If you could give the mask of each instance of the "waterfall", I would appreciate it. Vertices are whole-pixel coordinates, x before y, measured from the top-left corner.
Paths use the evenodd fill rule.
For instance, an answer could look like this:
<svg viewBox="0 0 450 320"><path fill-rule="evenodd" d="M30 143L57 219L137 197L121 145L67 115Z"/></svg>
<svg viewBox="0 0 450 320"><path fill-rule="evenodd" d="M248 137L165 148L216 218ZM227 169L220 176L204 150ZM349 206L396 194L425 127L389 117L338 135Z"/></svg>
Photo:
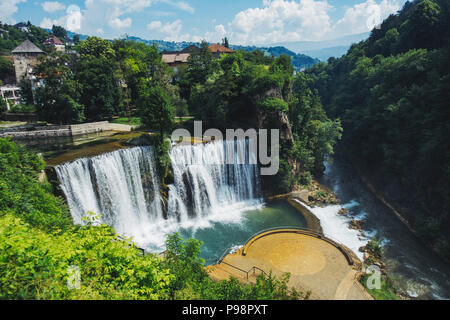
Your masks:
<svg viewBox="0 0 450 320"><path fill-rule="evenodd" d="M134 241L145 247L154 249L162 247L167 233L174 232L181 228L206 226L209 220L231 218L246 208L262 203L258 165L254 164L257 156L247 151L248 142L244 140L224 141L203 144L172 147L170 155L174 178L174 183L168 186L167 204L161 195L159 179L157 175L154 147L138 147L120 150L95 157L81 159L55 167L61 187L66 197L74 223L83 224L83 218L89 210L101 215L100 221L112 226L120 234L133 237ZM242 150L246 156L245 163L241 162L236 153L232 164L227 163L227 154L237 150Z"/></svg>

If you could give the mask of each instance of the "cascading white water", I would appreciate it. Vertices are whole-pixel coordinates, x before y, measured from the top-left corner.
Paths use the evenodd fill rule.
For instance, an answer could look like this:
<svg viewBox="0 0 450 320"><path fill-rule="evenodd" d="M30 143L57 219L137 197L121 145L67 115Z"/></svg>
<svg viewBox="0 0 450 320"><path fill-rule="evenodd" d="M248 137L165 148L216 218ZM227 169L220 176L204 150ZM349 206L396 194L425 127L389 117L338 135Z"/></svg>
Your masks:
<svg viewBox="0 0 450 320"><path fill-rule="evenodd" d="M138 147L116 151L91 158L84 158L55 167L63 191L67 199L74 222L80 224L87 211L101 214L101 221L110 225L120 234L133 237L136 242L142 246L155 249L161 248L168 233L184 228L207 226L209 220L236 220L236 214L261 203L259 169L256 164L255 154L246 154L247 163L241 164L236 153L233 164L226 164L227 154L234 150L245 150L247 141L224 141L190 146L179 146L171 149L170 154L174 176L174 184L168 186L168 197L166 205L160 192L153 147Z"/></svg>
<svg viewBox="0 0 450 320"><path fill-rule="evenodd" d="M205 217L215 210L219 210L225 206L248 201L260 201L260 190L259 169L256 163L255 155L248 153L246 140L237 141L229 141L217 142L192 146L181 146L173 148L170 153L175 183L169 188L168 211L169 217L175 217L181 221L194 217ZM227 154L234 151L233 164L227 164L227 155ZM247 157L239 162L237 150Z"/></svg>

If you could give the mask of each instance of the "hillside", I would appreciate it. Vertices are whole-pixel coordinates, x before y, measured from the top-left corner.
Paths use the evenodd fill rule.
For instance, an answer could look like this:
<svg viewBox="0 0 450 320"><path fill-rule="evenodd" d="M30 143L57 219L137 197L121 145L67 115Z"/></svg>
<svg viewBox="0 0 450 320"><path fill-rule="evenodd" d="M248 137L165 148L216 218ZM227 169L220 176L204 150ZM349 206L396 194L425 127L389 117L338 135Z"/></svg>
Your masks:
<svg viewBox="0 0 450 320"><path fill-rule="evenodd" d="M28 23L29 32L24 32L18 29L11 25L5 24L0 23L0 31L1 35L0 40L0 55L6 55L10 54L12 50L24 41L28 39L36 45L42 49L43 49L43 42L48 38L49 34L48 32L41 28Z"/></svg>
<svg viewBox="0 0 450 320"><path fill-rule="evenodd" d="M243 46L237 45L230 45L230 48L234 50L242 50L248 52L252 52L258 50L262 51L266 55L270 57L278 57L282 54L292 57L292 63L296 71L300 71L303 69L308 68L321 61L320 60L312 58L309 56L302 54L298 54L282 46L270 47ZM129 36L126 40L132 40L138 42L142 42L149 45L157 44L159 51L178 51L183 49L191 45L200 46L200 43L194 42L174 42L159 40L145 40L139 37Z"/></svg>
<svg viewBox="0 0 450 320"><path fill-rule="evenodd" d="M450 82L450 3L446 0L418 0L406 4L398 15L392 15L383 22L380 29L374 29L368 39L352 46L348 53L339 59L330 59L328 63L317 64L306 72L314 78L311 86L318 90L327 113L332 117L342 119L345 144L350 147L352 153L358 156L385 195L405 212L408 220L423 239L445 254L449 255L450 220L448 214L450 207L450 147L448 137L450 130L449 94Z"/></svg>

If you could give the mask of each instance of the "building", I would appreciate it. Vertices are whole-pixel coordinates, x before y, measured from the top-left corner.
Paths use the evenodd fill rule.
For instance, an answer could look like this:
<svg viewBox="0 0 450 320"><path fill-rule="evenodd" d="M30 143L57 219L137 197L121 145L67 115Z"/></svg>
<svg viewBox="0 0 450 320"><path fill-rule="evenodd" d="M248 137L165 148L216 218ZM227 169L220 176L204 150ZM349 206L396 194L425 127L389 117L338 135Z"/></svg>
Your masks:
<svg viewBox="0 0 450 320"><path fill-rule="evenodd" d="M15 24L14 27L15 28L23 32L28 32L26 33L30 32L29 25L23 22L22 22Z"/></svg>
<svg viewBox="0 0 450 320"><path fill-rule="evenodd" d="M0 94L2 98L6 101L6 106L8 111L10 110L11 106L11 102L13 102L13 105L19 103L21 99L21 90L19 87L10 85L0 86Z"/></svg>
<svg viewBox="0 0 450 320"><path fill-rule="evenodd" d="M40 49L30 41L26 40L12 51L14 59L14 65L16 77L16 83L20 83L21 79L30 79L32 76L33 69L39 62L38 58L46 53Z"/></svg>
<svg viewBox="0 0 450 320"><path fill-rule="evenodd" d="M214 57L218 59L219 58L224 54L231 54L235 52L235 51L231 49L224 46L222 46L218 44L213 44L209 46L209 50L213 53Z"/></svg>
<svg viewBox="0 0 450 320"><path fill-rule="evenodd" d="M194 45L191 45L180 51L164 51L161 53L163 62L167 63L169 66L174 67L175 71L176 71L179 66L182 66L187 65L189 57L191 56L191 54L195 52L195 53L201 51L199 50L201 49Z"/></svg>
<svg viewBox="0 0 450 320"><path fill-rule="evenodd" d="M162 55L162 60L170 66L176 68L180 67L178 66L186 65L191 54L187 53L175 52L163 52Z"/></svg>
<svg viewBox="0 0 450 320"><path fill-rule="evenodd" d="M54 47L56 50L57 51L61 52L65 52L65 44L57 37L53 35L50 36L50 37L43 42L43 44L47 46Z"/></svg>

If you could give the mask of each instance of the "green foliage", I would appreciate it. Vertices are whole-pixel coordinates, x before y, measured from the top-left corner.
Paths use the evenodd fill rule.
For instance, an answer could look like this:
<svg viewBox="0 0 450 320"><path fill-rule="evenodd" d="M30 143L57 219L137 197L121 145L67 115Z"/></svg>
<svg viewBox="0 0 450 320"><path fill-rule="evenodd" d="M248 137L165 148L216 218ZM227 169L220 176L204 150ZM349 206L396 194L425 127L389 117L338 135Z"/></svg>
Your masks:
<svg viewBox="0 0 450 320"><path fill-rule="evenodd" d="M399 300L398 296L395 293L395 289L390 285L390 281L389 280L382 277L380 281L381 281L381 288L379 289L369 289L367 286L367 280L369 279L370 275L363 275L360 280L361 283L369 293L370 294L377 300Z"/></svg>
<svg viewBox="0 0 450 320"><path fill-rule="evenodd" d="M99 57L88 55L81 55L77 62L76 69L75 78L80 87L80 96L79 101L81 105L84 105L86 118L93 120L101 120L109 118L118 112L121 104L121 97L114 71L114 66L109 59L101 55Z"/></svg>
<svg viewBox="0 0 450 320"><path fill-rule="evenodd" d="M0 21L0 28L4 29L5 31L0 38L0 52L4 54L10 54L12 50L23 42L28 39L41 49L45 49L43 43L48 37L50 34L41 28L33 25L28 25L29 32L20 31L20 30L11 25L3 24Z"/></svg>
<svg viewBox="0 0 450 320"><path fill-rule="evenodd" d="M25 223L21 219L9 214L0 216L0 299L115 299L166 299L169 286L173 278L168 269L162 266L161 260L152 255L141 256L140 251L128 240L122 240L106 225L96 226L88 225L83 227L71 228L57 234L44 232ZM80 272L80 288L69 289L68 284L71 275L69 267L77 267Z"/></svg>
<svg viewBox="0 0 450 320"><path fill-rule="evenodd" d="M34 104L34 100L33 96L32 87L30 80L22 79L19 84L20 89L22 98L22 102L27 105L32 105Z"/></svg>
<svg viewBox="0 0 450 320"><path fill-rule="evenodd" d="M299 181L300 184L306 186L307 186L311 185L312 181L312 177L310 172L308 170L307 172L301 175Z"/></svg>
<svg viewBox="0 0 450 320"><path fill-rule="evenodd" d="M36 90L36 107L39 118L57 124L82 122L85 118L85 106L78 102L81 98L81 91L80 84L76 81L72 72L68 65L68 57L65 55L60 55L55 53L44 58L36 68L36 74L45 79L45 86L41 87Z"/></svg>
<svg viewBox="0 0 450 320"><path fill-rule="evenodd" d="M258 105L261 109L269 111L276 111L287 112L289 108L288 103L280 99L276 98L269 97L262 100L258 103Z"/></svg>
<svg viewBox="0 0 450 320"><path fill-rule="evenodd" d="M141 118L139 117L121 117L123 118L118 118L113 120L112 123L124 124L133 125L141 125Z"/></svg>
<svg viewBox="0 0 450 320"><path fill-rule="evenodd" d="M175 109L171 102L170 96L168 94L159 84L147 81L143 81L139 93L139 99L138 101L142 123L147 127L155 130L160 133L161 139L163 139L165 132L170 131L174 124L174 119Z"/></svg>
<svg viewBox="0 0 450 320"><path fill-rule="evenodd" d="M67 37L67 32L63 27L54 25L52 27L52 31L53 35L57 37L62 41L64 42L64 41Z"/></svg>
<svg viewBox="0 0 450 320"><path fill-rule="evenodd" d="M4 100L0 95L0 113L5 112L7 109L6 100Z"/></svg>
<svg viewBox="0 0 450 320"><path fill-rule="evenodd" d="M18 104L13 105L8 112L13 113L32 113L36 111L36 109L34 105Z"/></svg>
<svg viewBox="0 0 450 320"><path fill-rule="evenodd" d="M436 241L442 232L448 234L450 223L448 212L450 208L450 143L448 138L449 122L442 119L450 119L450 109L448 108L450 80L450 15L449 2L440 0L423 0L407 4L399 14L392 15L383 22L380 29L374 29L369 39L358 44L353 45L346 55L339 59L330 59L328 64L318 64L306 72L314 80L307 85L318 90L328 114L333 117L341 118L344 129L344 141L365 160L369 168L374 169L385 182L395 183L397 187L409 195L415 206L427 208L423 215L429 216L437 222L421 224L421 217L417 214L412 218L427 242L431 236ZM398 177L396 183L392 177Z"/></svg>
<svg viewBox="0 0 450 320"><path fill-rule="evenodd" d="M380 242L381 241L376 239L372 239L367 243L366 248L366 250L369 254L374 256L376 258L381 258L383 254L383 251Z"/></svg>
<svg viewBox="0 0 450 320"><path fill-rule="evenodd" d="M262 181L263 181L264 190L270 194L283 194L291 192L296 181L296 177L293 173L293 166L289 163L287 159L281 158L279 160L279 169L276 175L270 176L264 176Z"/></svg>
<svg viewBox="0 0 450 320"><path fill-rule="evenodd" d="M0 80L4 82L15 77L14 65L13 64L10 60L2 56L0 56Z"/></svg>
<svg viewBox="0 0 450 320"><path fill-rule="evenodd" d="M53 230L66 227L71 223L71 221L67 206L63 205L63 200L52 195L49 191L49 185L39 183L37 180L38 175L44 167L44 162L36 155L26 150L23 146L15 144L7 139L0 139L0 212L9 212L14 214L33 226L37 226L47 230Z"/></svg>
<svg viewBox="0 0 450 320"><path fill-rule="evenodd" d="M87 56L91 58L95 57L96 58L104 58L108 60L113 60L116 55L114 49L113 49L110 41L96 37L89 37L80 43L76 48L79 54L83 56Z"/></svg>

